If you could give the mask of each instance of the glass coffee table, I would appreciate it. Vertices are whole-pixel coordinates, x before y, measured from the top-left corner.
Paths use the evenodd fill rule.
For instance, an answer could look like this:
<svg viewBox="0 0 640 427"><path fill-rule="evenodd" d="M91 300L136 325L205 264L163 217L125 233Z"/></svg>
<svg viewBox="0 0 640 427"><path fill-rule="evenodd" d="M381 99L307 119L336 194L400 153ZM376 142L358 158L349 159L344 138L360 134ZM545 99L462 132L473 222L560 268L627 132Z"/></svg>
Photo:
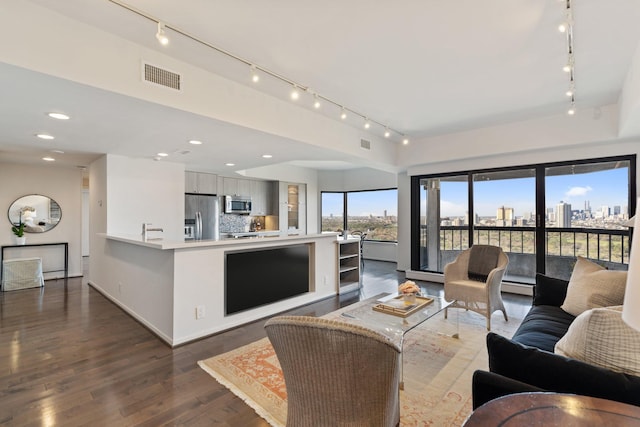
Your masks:
<svg viewBox="0 0 640 427"><path fill-rule="evenodd" d="M341 314L341 321L365 327L378 332L389 338L403 350L404 336L410 331L425 322L452 305L453 301L449 302L439 296L425 295L424 298L433 299L430 303L421 306L416 310L406 315L397 315L386 312L375 310L381 303L389 303L397 299L398 294L388 294L381 297L370 299L363 304L359 304L352 309L346 308ZM449 336L459 338L459 320L456 312L455 319L455 333ZM401 374L400 389L404 388L402 361L402 350L401 352Z"/></svg>

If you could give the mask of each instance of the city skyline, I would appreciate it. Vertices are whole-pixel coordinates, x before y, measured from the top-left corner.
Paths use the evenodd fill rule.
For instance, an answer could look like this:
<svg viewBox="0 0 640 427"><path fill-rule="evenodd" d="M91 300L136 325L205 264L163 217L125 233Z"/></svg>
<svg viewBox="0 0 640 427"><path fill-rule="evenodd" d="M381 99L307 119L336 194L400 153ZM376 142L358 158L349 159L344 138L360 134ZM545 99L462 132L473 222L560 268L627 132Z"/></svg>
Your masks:
<svg viewBox="0 0 640 427"><path fill-rule="evenodd" d="M628 213L628 169L620 168L583 174L550 176L546 178L546 208L555 208L561 202L572 204L572 210L584 210L584 204L588 201L593 212L598 211L603 206L619 206ZM502 206L513 208L515 216L521 217L535 211L535 179L531 177L515 179L476 182L474 186L475 214L484 217L495 217L498 208ZM467 214L468 187L466 182L453 182L441 181L441 217L461 217ZM423 207L426 202L423 198Z"/></svg>

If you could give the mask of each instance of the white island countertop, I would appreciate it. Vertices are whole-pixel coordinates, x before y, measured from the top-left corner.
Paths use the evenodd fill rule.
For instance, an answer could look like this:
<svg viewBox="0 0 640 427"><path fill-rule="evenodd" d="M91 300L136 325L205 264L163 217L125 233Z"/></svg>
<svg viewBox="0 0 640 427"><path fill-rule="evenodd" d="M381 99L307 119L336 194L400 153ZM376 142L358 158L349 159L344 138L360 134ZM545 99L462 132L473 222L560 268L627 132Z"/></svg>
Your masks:
<svg viewBox="0 0 640 427"><path fill-rule="evenodd" d="M327 238L336 239L337 233L328 233L297 235L289 235L284 233L277 235L261 236L237 238L223 238L219 240L167 240L160 238L151 238L143 239L141 235L109 234L100 234L108 239L145 247L162 250L188 249L221 246L254 245L258 243L270 243L282 241L287 242L298 240L322 238Z"/></svg>

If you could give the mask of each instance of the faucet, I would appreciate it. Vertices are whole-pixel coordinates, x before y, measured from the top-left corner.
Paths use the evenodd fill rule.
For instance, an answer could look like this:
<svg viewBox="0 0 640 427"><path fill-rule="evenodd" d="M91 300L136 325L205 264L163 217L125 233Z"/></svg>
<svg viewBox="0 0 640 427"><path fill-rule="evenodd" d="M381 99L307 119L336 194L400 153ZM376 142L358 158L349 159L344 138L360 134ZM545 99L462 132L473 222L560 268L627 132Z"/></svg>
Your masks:
<svg viewBox="0 0 640 427"><path fill-rule="evenodd" d="M152 223L143 223L142 226L142 234L143 240L147 240L148 232L152 231L156 231L163 232L163 229L161 228L150 228L151 224Z"/></svg>

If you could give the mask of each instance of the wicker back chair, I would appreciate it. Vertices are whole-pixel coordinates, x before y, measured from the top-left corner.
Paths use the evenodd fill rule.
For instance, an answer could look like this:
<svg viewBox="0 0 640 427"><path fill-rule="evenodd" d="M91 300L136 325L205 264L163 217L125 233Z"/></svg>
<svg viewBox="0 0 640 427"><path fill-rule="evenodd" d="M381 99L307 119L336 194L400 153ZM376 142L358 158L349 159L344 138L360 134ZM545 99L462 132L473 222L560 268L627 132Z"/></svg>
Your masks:
<svg viewBox="0 0 640 427"><path fill-rule="evenodd" d="M380 426L399 426L399 394L400 348L383 335L368 329L328 319L302 316L279 316L268 320L265 325L266 332L274 348L283 372L287 391L287 427L333 427L340 426L361 427Z"/></svg>
<svg viewBox="0 0 640 427"><path fill-rule="evenodd" d="M474 247L465 250L459 254L455 261L446 265L444 269L444 287L445 299L449 301L454 300L452 307L464 308L484 315L487 319L487 330L490 330L491 314L498 309L503 312L505 320L508 320L506 310L501 295L501 283L509 262L508 257L501 248L487 245L474 245ZM496 255L491 265L482 265L486 273L486 277L474 277L469 270L474 263L471 257L474 252L478 253L486 249L493 251ZM445 316L447 316L448 309L445 309Z"/></svg>

